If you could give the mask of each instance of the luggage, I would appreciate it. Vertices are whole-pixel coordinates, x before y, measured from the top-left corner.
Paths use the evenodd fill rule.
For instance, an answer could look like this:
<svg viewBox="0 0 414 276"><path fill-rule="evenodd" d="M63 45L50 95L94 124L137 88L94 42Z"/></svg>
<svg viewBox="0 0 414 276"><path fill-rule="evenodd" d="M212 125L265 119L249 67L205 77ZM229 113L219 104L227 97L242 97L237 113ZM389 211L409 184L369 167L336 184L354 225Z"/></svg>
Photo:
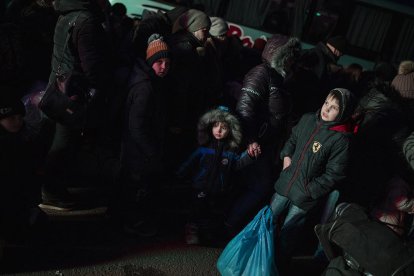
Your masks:
<svg viewBox="0 0 414 276"><path fill-rule="evenodd" d="M390 276L414 275L414 242L407 243L386 225L370 217L364 208L356 204L343 203L337 207L335 217L331 222L322 225L320 224L315 226L315 231L329 260L333 259L339 255L343 257L348 267L353 269L361 273L361 275Z"/></svg>

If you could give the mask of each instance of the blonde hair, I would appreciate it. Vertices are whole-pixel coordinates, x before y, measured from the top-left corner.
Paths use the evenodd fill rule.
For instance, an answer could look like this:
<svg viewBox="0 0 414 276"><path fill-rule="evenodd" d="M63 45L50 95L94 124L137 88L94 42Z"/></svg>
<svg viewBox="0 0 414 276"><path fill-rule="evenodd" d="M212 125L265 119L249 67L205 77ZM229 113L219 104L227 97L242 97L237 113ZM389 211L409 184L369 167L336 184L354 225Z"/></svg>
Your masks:
<svg viewBox="0 0 414 276"><path fill-rule="evenodd" d="M408 60L404 60L406 61L402 61L399 65L398 72L398 74L404 74L404 75L409 73L414 72L414 61Z"/></svg>

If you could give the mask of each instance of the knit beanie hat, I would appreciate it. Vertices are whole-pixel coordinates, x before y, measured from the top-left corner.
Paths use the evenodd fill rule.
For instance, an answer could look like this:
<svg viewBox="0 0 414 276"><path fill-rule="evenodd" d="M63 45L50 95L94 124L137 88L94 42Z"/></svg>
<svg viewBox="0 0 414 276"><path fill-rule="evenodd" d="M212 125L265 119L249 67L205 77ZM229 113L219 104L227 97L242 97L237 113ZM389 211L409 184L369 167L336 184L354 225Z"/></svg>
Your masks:
<svg viewBox="0 0 414 276"><path fill-rule="evenodd" d="M401 61L398 68L398 74L407 74L414 71L414 61L408 60L404 60L406 61Z"/></svg>
<svg viewBox="0 0 414 276"><path fill-rule="evenodd" d="M328 39L327 42L328 43L338 50L342 53L346 53L347 49L347 43L348 45L346 38L342 36L336 36Z"/></svg>
<svg viewBox="0 0 414 276"><path fill-rule="evenodd" d="M0 88L0 119L3 119L13 115L20 114L24 116L26 112L25 110L25 106L24 105L17 95L14 93L13 89L7 89L10 88L3 85Z"/></svg>
<svg viewBox="0 0 414 276"><path fill-rule="evenodd" d="M414 72L411 72L407 74L398 74L393 80L391 84L400 94L403 98L414 99Z"/></svg>
<svg viewBox="0 0 414 276"><path fill-rule="evenodd" d="M190 32L195 32L201 29L205 28L209 29L211 25L211 22L209 17L204 12L194 9L190 9L179 17L177 20L178 24L180 28L172 28L176 31L181 28L186 30Z"/></svg>
<svg viewBox="0 0 414 276"><path fill-rule="evenodd" d="M211 22L211 26L209 31L212 36L225 36L229 28L227 22L223 19L219 17L210 17Z"/></svg>
<svg viewBox="0 0 414 276"><path fill-rule="evenodd" d="M169 49L167 43L164 41L162 36L156 33L154 33L149 37L148 41L148 45L146 53L146 59L148 64L152 66L152 64L156 61L161 58L166 58L170 57Z"/></svg>

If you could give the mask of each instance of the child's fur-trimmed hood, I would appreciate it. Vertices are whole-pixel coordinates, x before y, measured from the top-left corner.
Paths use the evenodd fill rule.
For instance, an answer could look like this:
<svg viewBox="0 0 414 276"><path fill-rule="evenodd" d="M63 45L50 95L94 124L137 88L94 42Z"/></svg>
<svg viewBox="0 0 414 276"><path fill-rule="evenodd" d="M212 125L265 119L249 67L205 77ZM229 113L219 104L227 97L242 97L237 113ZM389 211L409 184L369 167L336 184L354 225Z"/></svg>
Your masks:
<svg viewBox="0 0 414 276"><path fill-rule="evenodd" d="M209 144L213 139L212 132L212 128L215 122L224 122L228 124L229 130L229 134L225 141L229 148L233 150L237 149L240 145L242 138L242 134L240 124L238 119L233 115L229 112L219 108L206 112L200 119L198 125L198 142L200 146L205 146Z"/></svg>

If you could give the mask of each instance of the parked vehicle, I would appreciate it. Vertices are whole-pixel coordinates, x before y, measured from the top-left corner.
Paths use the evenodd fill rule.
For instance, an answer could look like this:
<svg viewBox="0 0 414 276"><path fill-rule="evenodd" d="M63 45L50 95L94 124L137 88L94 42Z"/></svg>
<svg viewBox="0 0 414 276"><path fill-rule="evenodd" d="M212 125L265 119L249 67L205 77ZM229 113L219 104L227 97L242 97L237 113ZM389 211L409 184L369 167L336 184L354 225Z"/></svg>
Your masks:
<svg viewBox="0 0 414 276"><path fill-rule="evenodd" d="M138 19L142 19L142 16L145 10L154 12L161 11L167 11L173 9L178 5L172 3L159 1L147 0L111 0L110 3L113 4L119 2L123 3L127 8L127 12L128 16ZM232 22L228 22L229 28L229 33L238 36L242 41L244 46L248 47L252 47L255 39L260 38L265 39L271 36L271 33L256 29Z"/></svg>
<svg viewBox="0 0 414 276"><path fill-rule="evenodd" d="M397 64L403 59L414 59L414 36L409 35L414 27L414 8L402 0L396 1L358 0L327 0L323 1L283 0L225 0L219 1L199 0L110 0L111 4L121 2L126 5L129 17L141 18L144 10L155 11L165 11L173 9L179 3L190 7L201 8L211 16L218 16L226 19L229 25L231 34L240 37L246 47L252 47L256 38L265 39L275 33L280 33L299 37L303 43L303 48L310 48L319 41L323 41L330 36L341 34L346 36L351 46L348 55L343 56L338 62L345 66L354 63L359 63L366 69L372 69L375 62L386 61Z"/></svg>

